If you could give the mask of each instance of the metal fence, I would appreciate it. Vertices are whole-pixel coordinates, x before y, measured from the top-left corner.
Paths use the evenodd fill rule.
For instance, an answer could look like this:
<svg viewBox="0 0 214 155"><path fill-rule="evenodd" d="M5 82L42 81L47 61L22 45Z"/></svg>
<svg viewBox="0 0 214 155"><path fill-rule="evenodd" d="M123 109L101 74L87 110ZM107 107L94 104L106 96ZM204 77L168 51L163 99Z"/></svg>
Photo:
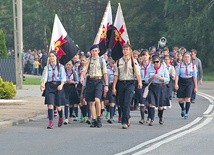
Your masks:
<svg viewBox="0 0 214 155"><path fill-rule="evenodd" d="M11 82L16 83L16 77L15 72L16 74L15 70L16 72L15 63L15 57L11 56L12 57L4 58L0 58L0 75L3 79L5 81L13 81Z"/></svg>

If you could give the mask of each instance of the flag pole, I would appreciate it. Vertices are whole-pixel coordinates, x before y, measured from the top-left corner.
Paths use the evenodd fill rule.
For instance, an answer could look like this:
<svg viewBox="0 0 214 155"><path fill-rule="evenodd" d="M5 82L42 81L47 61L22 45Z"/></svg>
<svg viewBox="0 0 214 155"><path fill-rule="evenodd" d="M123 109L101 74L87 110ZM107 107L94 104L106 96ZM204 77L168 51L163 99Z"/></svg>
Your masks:
<svg viewBox="0 0 214 155"><path fill-rule="evenodd" d="M47 81L48 76L48 72L49 58L49 54L52 48L52 45L53 39L51 36L51 39L48 52L47 54L48 56L46 64L46 69L44 71L44 80L42 82L44 85ZM55 14L54 23L55 23L56 18L57 14ZM53 28L52 30L52 35L53 33Z"/></svg>

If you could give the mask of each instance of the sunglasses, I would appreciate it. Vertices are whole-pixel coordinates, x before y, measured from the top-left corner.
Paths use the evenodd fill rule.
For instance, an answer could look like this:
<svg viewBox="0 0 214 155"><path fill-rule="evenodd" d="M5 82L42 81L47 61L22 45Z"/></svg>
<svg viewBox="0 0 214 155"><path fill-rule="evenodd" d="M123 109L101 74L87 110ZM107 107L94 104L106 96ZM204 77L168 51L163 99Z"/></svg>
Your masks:
<svg viewBox="0 0 214 155"><path fill-rule="evenodd" d="M159 63L161 61L153 61L153 63Z"/></svg>

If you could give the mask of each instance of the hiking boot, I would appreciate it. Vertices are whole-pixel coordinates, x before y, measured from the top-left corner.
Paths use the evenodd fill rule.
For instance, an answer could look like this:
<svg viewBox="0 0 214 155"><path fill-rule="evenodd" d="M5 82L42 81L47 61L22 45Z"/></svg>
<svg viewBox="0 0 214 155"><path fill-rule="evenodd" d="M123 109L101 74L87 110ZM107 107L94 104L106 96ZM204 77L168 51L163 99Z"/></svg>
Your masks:
<svg viewBox="0 0 214 155"><path fill-rule="evenodd" d="M182 110L181 113L181 117L184 117L185 113L185 110Z"/></svg>
<svg viewBox="0 0 214 155"><path fill-rule="evenodd" d="M122 129L127 129L128 127L128 125L127 124L123 124L122 127Z"/></svg>
<svg viewBox="0 0 214 155"><path fill-rule="evenodd" d="M87 119L86 122L89 126L91 123L89 119Z"/></svg>
<svg viewBox="0 0 214 155"><path fill-rule="evenodd" d="M188 118L188 114L185 114L184 117L186 120Z"/></svg>
<svg viewBox="0 0 214 155"><path fill-rule="evenodd" d="M65 119L64 121L64 125L67 125L68 123L68 119Z"/></svg>
<svg viewBox="0 0 214 155"><path fill-rule="evenodd" d="M162 119L163 118L159 118L159 124L162 125L164 123Z"/></svg>
<svg viewBox="0 0 214 155"><path fill-rule="evenodd" d="M92 128L97 127L97 121L96 120L92 120L92 122L90 126L90 127L94 127Z"/></svg>
<svg viewBox="0 0 214 155"><path fill-rule="evenodd" d="M150 126L153 126L153 121L152 119L148 125Z"/></svg>
<svg viewBox="0 0 214 155"><path fill-rule="evenodd" d="M112 119L108 119L107 121L109 124L113 124L113 120Z"/></svg>
<svg viewBox="0 0 214 155"><path fill-rule="evenodd" d="M139 122L140 124L144 124L146 122L144 120L140 120Z"/></svg>
<svg viewBox="0 0 214 155"><path fill-rule="evenodd" d="M59 118L58 123L58 127L61 127L63 123L63 118Z"/></svg>
<svg viewBox="0 0 214 155"><path fill-rule="evenodd" d="M99 116L97 119L97 127L100 128L102 127L101 118Z"/></svg>
<svg viewBox="0 0 214 155"><path fill-rule="evenodd" d="M131 121L129 117L127 124L128 127L130 127L131 123Z"/></svg>
<svg viewBox="0 0 214 155"><path fill-rule="evenodd" d="M48 129L53 129L54 124L53 121L54 120L49 120L49 122L47 128Z"/></svg>

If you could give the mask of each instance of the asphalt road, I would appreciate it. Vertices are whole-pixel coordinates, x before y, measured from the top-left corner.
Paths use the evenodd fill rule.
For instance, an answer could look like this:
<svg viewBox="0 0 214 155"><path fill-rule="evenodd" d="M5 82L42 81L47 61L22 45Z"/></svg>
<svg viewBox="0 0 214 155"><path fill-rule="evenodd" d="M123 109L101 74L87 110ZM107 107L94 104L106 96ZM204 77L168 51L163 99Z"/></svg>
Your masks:
<svg viewBox="0 0 214 155"><path fill-rule="evenodd" d="M139 111L134 111L131 113L132 119L131 127L126 130L121 129L121 124L115 123L111 125L107 123L105 119L103 121L103 128L91 128L86 124L82 124L78 122L73 122L75 123L66 126L64 125L60 128L56 127L52 130L46 130L47 119L42 119L9 128L0 129L0 154L3 155L50 155L60 154L67 155L96 155L100 154L104 155L123 154L142 154L144 153L153 155L160 154L168 155L193 154L195 155L200 154L212 155L214 152L213 144L214 140L214 126L213 115L208 114L203 114L211 104L207 99L212 99L211 97L203 95L204 97L198 97L197 102L191 105L190 114L189 118L186 120L180 117L180 109L175 98L173 101L172 108L164 111L164 125L159 125L157 116L153 127L151 127L146 124L142 125L138 124L140 117ZM55 124L57 124L57 120L55 120Z"/></svg>

